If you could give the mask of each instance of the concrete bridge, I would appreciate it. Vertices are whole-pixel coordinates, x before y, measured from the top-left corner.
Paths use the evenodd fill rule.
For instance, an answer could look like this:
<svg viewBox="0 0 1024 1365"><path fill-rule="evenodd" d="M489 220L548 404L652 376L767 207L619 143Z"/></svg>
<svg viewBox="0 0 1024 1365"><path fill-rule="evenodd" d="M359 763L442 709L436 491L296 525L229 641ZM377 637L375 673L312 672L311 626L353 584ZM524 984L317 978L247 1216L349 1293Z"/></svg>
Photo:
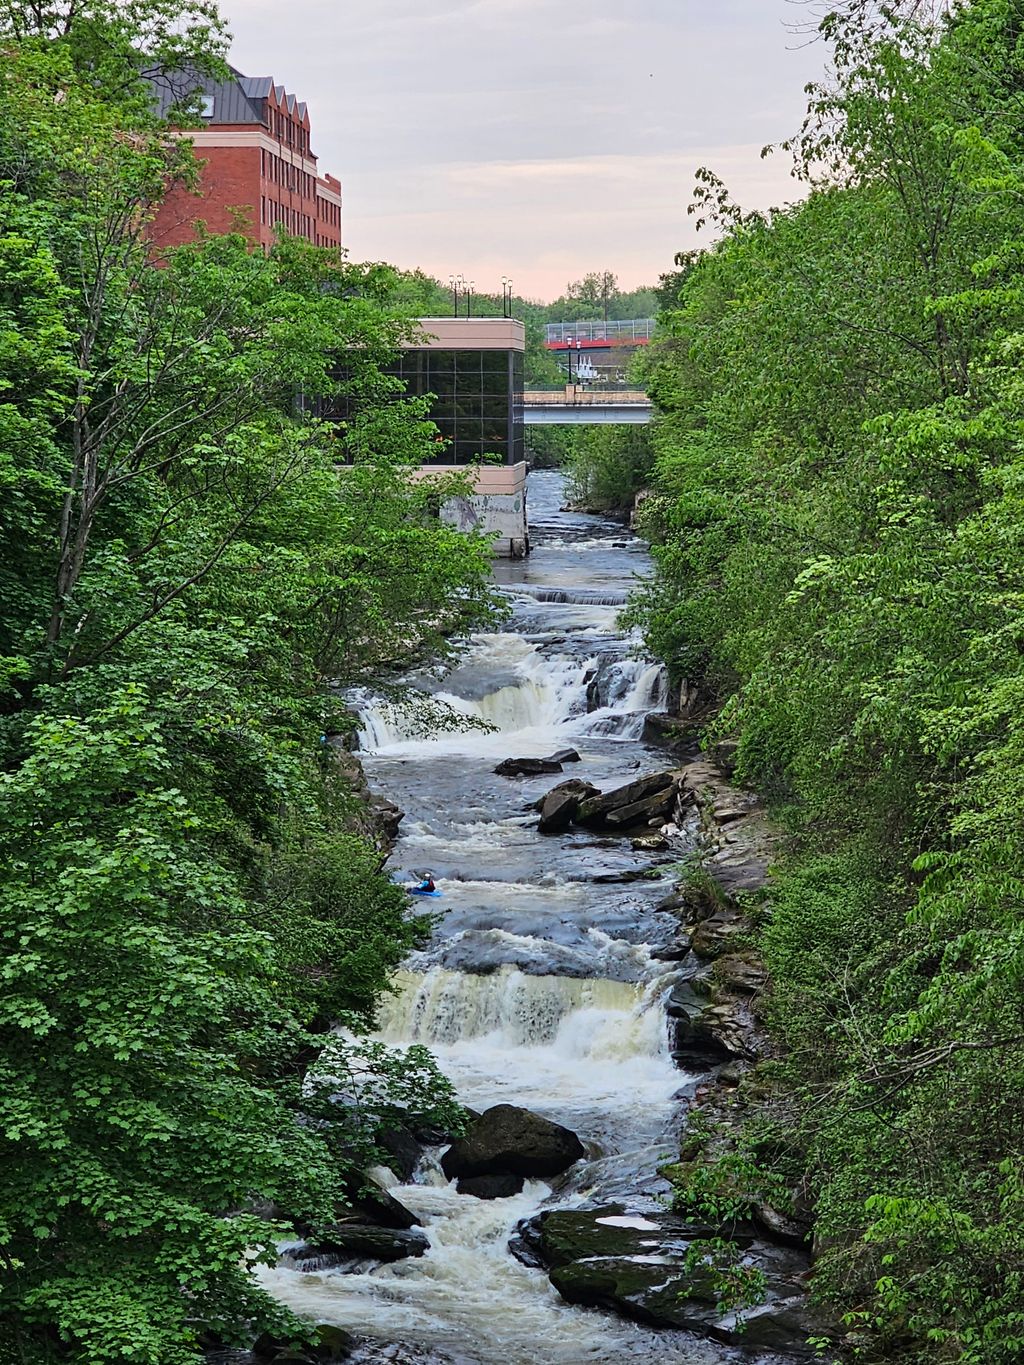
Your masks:
<svg viewBox="0 0 1024 1365"><path fill-rule="evenodd" d="M611 389L585 389L578 385L567 385L561 390L528 390L523 393L523 419L525 425L584 424L645 424L651 421L653 406L647 394L639 390Z"/></svg>

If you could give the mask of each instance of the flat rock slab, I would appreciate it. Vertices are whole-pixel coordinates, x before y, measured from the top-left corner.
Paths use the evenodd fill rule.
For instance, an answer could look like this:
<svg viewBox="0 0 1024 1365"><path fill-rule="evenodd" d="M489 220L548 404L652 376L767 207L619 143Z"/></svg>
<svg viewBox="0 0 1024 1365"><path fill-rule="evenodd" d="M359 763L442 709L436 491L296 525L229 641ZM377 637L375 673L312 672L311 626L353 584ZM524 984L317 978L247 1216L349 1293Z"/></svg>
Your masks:
<svg viewBox="0 0 1024 1365"><path fill-rule="evenodd" d="M668 1212L629 1213L620 1203L589 1210L549 1210L519 1224L509 1248L524 1263L546 1269L555 1288L567 1302L606 1309L651 1326L691 1331L734 1346L775 1350L801 1359L813 1356L804 1343L808 1334L820 1329L805 1308L803 1281L810 1259L805 1253L760 1243L750 1225L724 1227L695 1221ZM738 1314L721 1304L719 1283L706 1265L686 1266L686 1255L692 1243L716 1237L727 1237L739 1247L743 1264L761 1270L766 1284L765 1301Z"/></svg>
<svg viewBox="0 0 1024 1365"><path fill-rule="evenodd" d="M576 822L588 828L628 828L630 824L642 823L658 814L667 813L674 805L679 786L678 774L673 771L664 771L642 777L614 790L591 797L582 802L576 816Z"/></svg>
<svg viewBox="0 0 1024 1365"><path fill-rule="evenodd" d="M520 776L529 776L556 773L563 771L561 762L547 758L520 757L507 759L498 764L493 770L495 774L509 777Z"/></svg>
<svg viewBox="0 0 1024 1365"><path fill-rule="evenodd" d="M629 1213L622 1204L611 1204L600 1208L584 1210L555 1209L542 1212L520 1223L510 1243L511 1252L524 1263L549 1270L592 1258L643 1256L655 1251L662 1255L669 1251L682 1256L692 1240L720 1235L720 1226L690 1221L669 1213Z"/></svg>

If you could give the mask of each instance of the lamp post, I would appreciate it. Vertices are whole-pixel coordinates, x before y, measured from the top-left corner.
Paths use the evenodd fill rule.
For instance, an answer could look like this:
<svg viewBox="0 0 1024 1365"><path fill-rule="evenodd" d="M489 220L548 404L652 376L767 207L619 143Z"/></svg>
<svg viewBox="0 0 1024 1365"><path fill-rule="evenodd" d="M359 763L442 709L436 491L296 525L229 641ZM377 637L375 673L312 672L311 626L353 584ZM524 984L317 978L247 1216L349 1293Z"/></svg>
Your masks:
<svg viewBox="0 0 1024 1365"><path fill-rule="evenodd" d="M512 314L512 280L508 277L502 277L503 299L503 317L511 318Z"/></svg>
<svg viewBox="0 0 1024 1365"><path fill-rule="evenodd" d="M457 275L449 275L449 285L452 291L452 295L453 317L459 317L459 294L464 288L466 282L461 272Z"/></svg>
<svg viewBox="0 0 1024 1365"><path fill-rule="evenodd" d="M466 315L467 319L471 317L472 300L475 282L471 280L466 283Z"/></svg>

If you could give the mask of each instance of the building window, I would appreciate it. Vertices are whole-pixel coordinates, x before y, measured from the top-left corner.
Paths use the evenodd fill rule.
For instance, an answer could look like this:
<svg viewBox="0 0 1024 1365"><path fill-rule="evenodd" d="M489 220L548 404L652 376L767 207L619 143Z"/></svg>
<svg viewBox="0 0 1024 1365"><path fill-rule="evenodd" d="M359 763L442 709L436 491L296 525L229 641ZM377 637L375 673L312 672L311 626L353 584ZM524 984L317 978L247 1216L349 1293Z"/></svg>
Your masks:
<svg viewBox="0 0 1024 1365"><path fill-rule="evenodd" d="M212 119L214 114L215 100L213 95L203 95L201 102L201 116L206 119Z"/></svg>

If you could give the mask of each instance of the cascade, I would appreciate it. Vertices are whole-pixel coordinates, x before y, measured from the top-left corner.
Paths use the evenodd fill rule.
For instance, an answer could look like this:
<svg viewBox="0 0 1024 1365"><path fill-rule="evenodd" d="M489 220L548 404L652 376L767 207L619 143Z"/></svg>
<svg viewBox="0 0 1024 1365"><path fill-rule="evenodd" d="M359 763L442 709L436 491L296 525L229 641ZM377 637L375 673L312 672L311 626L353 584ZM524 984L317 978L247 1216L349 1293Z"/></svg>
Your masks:
<svg viewBox="0 0 1024 1365"><path fill-rule="evenodd" d="M732 1357L721 1348L563 1303L543 1272L520 1264L506 1249L514 1225L543 1207L614 1198L633 1188L659 1189L657 1167L672 1155L682 1074L672 1064L662 1001L672 979L649 948L665 883L629 879L649 865L627 840L597 840L582 831L551 839L538 834L530 805L560 777L504 778L493 772L497 760L573 748L581 758L564 769L607 790L664 765L664 756L642 744L644 719L667 695L661 665L636 657L637 643L620 630L616 618L632 584L648 563L643 546L614 523L561 510L561 476L543 472L529 478L532 554L526 561L498 561L494 571L511 609L503 629L477 636L449 675L410 679L424 701L397 707L369 696L358 697L362 757L369 783L407 811L393 861L396 871L430 868L443 893L431 942L410 957L379 1012L379 1037L388 1044L429 1046L465 1104L477 1110L502 1102L525 1107L576 1130L589 1152L556 1186L535 1180L511 1198L486 1201L458 1193L439 1170L441 1148L431 1152L409 1185L391 1179L394 1194L421 1219L430 1244L425 1256L391 1265L334 1267L292 1253L262 1275L268 1290L306 1316L423 1351L423 1361L473 1365L611 1365L623 1362L714 1365ZM423 705L448 717L441 731L423 726Z"/></svg>

